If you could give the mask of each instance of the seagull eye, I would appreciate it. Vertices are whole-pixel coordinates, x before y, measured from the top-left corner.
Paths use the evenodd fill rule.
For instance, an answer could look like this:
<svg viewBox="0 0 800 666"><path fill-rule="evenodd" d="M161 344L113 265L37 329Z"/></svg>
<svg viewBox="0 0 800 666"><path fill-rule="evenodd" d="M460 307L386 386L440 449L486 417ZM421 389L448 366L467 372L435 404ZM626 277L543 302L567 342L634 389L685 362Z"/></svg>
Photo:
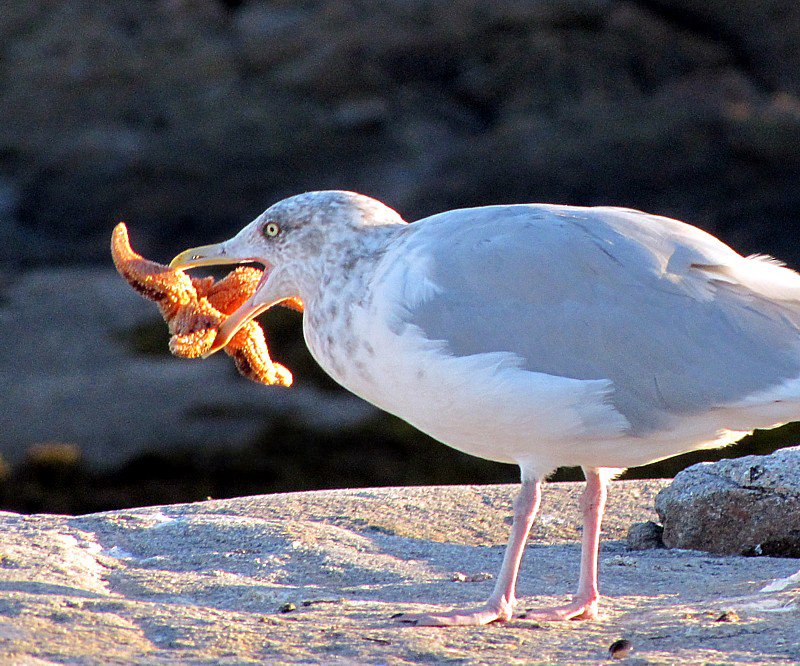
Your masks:
<svg viewBox="0 0 800 666"><path fill-rule="evenodd" d="M265 225L263 229L264 235L268 237L274 237L278 235L280 231L279 225L273 222L272 222Z"/></svg>

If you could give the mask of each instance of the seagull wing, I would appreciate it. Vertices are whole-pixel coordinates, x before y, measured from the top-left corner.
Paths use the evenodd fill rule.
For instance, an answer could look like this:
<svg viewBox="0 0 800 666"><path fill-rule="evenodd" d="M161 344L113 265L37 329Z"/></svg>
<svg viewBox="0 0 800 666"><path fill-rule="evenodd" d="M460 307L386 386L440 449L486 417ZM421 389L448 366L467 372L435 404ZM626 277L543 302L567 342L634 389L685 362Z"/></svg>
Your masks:
<svg viewBox="0 0 800 666"><path fill-rule="evenodd" d="M442 341L446 350L456 356L508 351L520 358L523 369L577 379L609 379L613 384L612 403L630 421L634 433L658 430L671 416L705 411L734 404L800 376L800 275L762 258L744 258L709 234L678 221L625 209L523 205L454 210L412 224L408 230L406 255L425 268L425 278L434 287L406 304L404 322L418 327L428 339Z"/></svg>

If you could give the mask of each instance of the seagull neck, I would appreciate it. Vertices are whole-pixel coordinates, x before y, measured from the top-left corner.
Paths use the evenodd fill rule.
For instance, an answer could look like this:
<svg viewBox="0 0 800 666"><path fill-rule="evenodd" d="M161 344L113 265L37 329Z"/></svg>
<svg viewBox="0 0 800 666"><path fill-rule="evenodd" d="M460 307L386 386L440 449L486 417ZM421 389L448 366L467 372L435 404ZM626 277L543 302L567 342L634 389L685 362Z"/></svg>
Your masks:
<svg viewBox="0 0 800 666"><path fill-rule="evenodd" d="M384 225L359 227L346 236L329 240L322 248L316 260L305 263L295 273L300 295L307 307L313 307L315 301L326 300L333 294L350 293L360 282L368 280L367 273L375 267L395 236L403 229L405 225L388 224Z"/></svg>

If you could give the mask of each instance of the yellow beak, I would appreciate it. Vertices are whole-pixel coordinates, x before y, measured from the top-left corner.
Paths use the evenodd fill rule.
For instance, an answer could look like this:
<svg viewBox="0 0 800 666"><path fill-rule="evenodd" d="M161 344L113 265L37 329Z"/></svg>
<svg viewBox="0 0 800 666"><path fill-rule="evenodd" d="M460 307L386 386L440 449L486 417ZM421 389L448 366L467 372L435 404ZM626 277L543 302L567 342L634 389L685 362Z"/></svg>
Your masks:
<svg viewBox="0 0 800 666"><path fill-rule="evenodd" d="M180 270L198 267L225 264L234 264L249 261L240 257L232 257L226 253L223 243L218 244L207 245L189 249L179 254L170 262L169 267L174 270Z"/></svg>

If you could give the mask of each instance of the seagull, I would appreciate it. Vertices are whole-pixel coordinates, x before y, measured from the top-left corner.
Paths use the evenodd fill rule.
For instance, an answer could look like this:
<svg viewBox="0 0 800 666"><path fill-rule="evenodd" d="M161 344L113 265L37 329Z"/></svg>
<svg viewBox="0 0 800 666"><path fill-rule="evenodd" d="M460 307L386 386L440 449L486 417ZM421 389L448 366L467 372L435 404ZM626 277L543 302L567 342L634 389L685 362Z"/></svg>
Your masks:
<svg viewBox="0 0 800 666"><path fill-rule="evenodd" d="M723 446L758 428L771 428L800 418L800 275L767 256L744 257L708 233L683 222L630 209L539 204L498 205L452 210L407 224L397 212L370 197L346 191L307 192L275 203L230 240L187 250L170 262L173 269L244 262L262 263L265 271L253 295L221 324L209 354L221 349L244 324L273 305L295 297L304 302L303 336L315 360L338 384L453 448L486 459L519 465L522 474L509 541L493 592L482 606L403 618L427 626L480 625L512 618L516 602L515 588L524 547L539 507L542 481L558 467L579 465L584 473L582 553L577 591L568 605L528 611L524 616L538 621L596 618L600 599L597 581L599 536L609 480L623 470L694 450Z"/></svg>

